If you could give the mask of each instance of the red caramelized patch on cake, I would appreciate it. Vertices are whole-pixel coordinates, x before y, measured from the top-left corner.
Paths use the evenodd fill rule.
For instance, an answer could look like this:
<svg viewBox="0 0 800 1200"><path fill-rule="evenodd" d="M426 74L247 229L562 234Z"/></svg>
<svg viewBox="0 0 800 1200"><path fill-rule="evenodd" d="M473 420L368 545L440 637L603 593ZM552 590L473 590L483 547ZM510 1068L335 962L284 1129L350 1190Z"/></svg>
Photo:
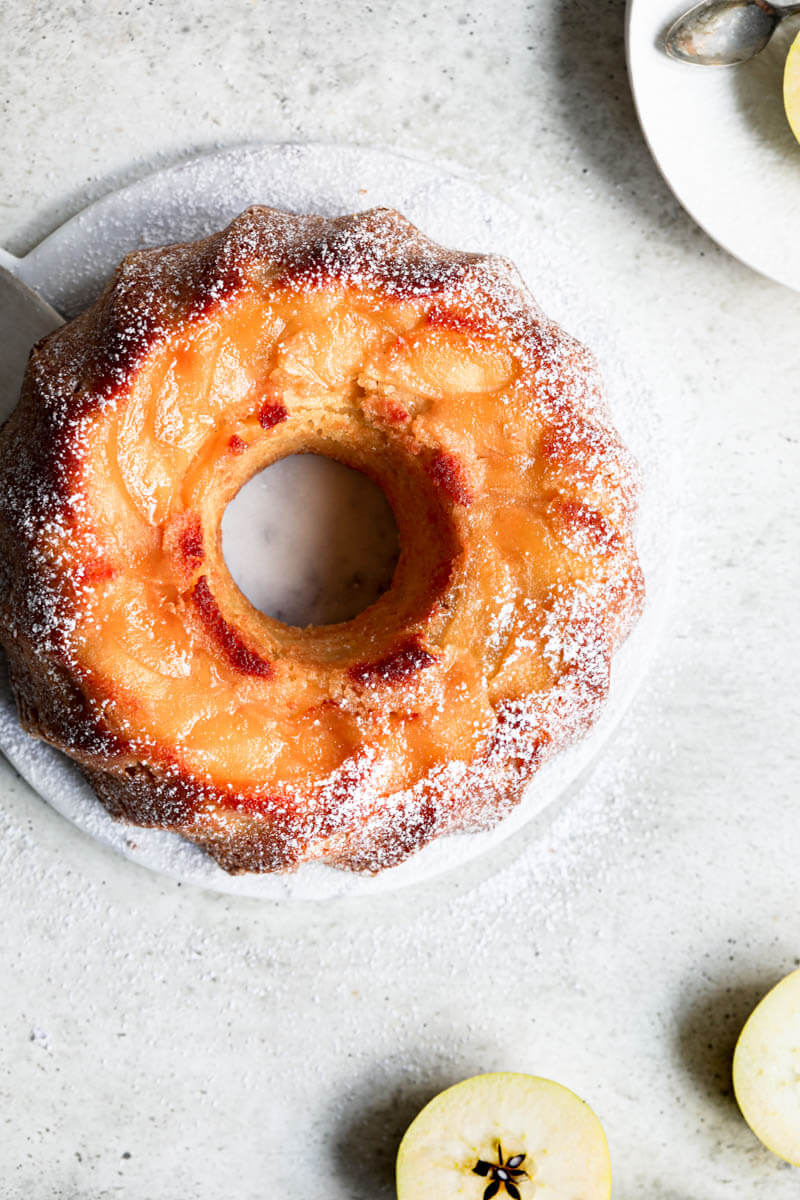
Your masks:
<svg viewBox="0 0 800 1200"><path fill-rule="evenodd" d="M231 666L243 674L265 678L271 677L274 672L271 664L249 648L243 641L238 633L223 617L208 584L206 576L200 576L193 590L192 596L207 632L215 639L225 654Z"/></svg>
<svg viewBox="0 0 800 1200"><path fill-rule="evenodd" d="M466 507L471 504L473 497L465 479L462 464L453 454L447 451L436 451L429 461L426 468L429 475L453 502Z"/></svg>
<svg viewBox="0 0 800 1200"><path fill-rule="evenodd" d="M204 559L204 550L202 529L199 517L195 514L190 514L178 538L178 549L187 566L192 569L201 565Z"/></svg>
<svg viewBox="0 0 800 1200"><path fill-rule="evenodd" d="M410 415L406 408L400 403L390 397L383 397L380 408L381 414L388 423L392 424L401 425L406 423L410 420Z"/></svg>
<svg viewBox="0 0 800 1200"><path fill-rule="evenodd" d="M371 418L385 426L400 426L407 425L411 419L411 414L401 401L394 397L365 390L362 394L361 402L365 413Z"/></svg>
<svg viewBox="0 0 800 1200"><path fill-rule="evenodd" d="M247 448L247 444L238 434L233 434L228 441L228 448L232 453L237 455L242 453Z"/></svg>
<svg viewBox="0 0 800 1200"><path fill-rule="evenodd" d="M105 582L113 578L116 572L114 567L108 560L98 557L87 561L81 564L76 572L75 579L82 585L93 585Z"/></svg>
<svg viewBox="0 0 800 1200"><path fill-rule="evenodd" d="M409 680L420 671L430 667L437 662L437 658L423 647L416 638L411 638L399 645L383 658L370 663L359 663L350 668L348 674L354 682L367 686L384 683L391 684Z"/></svg>
<svg viewBox="0 0 800 1200"><path fill-rule="evenodd" d="M237 810L243 812L262 815L281 810L286 808L286 803L282 797L269 795L263 795L255 792L237 794L235 800L230 803Z"/></svg>
<svg viewBox="0 0 800 1200"><path fill-rule="evenodd" d="M288 417L288 411L284 405L267 400L263 402L258 411L258 416L259 424L265 429L269 429L277 425L283 421Z"/></svg>
<svg viewBox="0 0 800 1200"><path fill-rule="evenodd" d="M430 583L431 589L434 594L438 595L445 591L449 585L453 576L455 568L455 564L453 560L448 558L439 565L432 574Z"/></svg>
<svg viewBox="0 0 800 1200"><path fill-rule="evenodd" d="M572 532L587 537L596 548L611 551L621 545L622 539L605 516L599 511L577 501L561 500L558 505L561 516L567 528Z"/></svg>
<svg viewBox="0 0 800 1200"><path fill-rule="evenodd" d="M591 426L583 425L578 433L573 426L562 424L556 424L549 427L543 434L540 446L540 454L552 464L575 473L579 478L589 478L596 469L596 464L613 450L613 440L608 431L597 425Z"/></svg>
<svg viewBox="0 0 800 1200"><path fill-rule="evenodd" d="M473 336L479 336L486 335L490 330L490 325L475 308L468 310L442 306L434 304L428 311L426 315L426 323L432 327L450 330Z"/></svg>

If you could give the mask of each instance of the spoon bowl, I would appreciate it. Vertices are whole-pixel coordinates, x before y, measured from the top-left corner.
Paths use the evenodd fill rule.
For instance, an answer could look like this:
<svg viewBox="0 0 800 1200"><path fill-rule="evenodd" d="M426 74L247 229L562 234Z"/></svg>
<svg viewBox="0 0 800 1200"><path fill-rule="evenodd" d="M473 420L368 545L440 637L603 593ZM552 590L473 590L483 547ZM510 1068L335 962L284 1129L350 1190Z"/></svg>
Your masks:
<svg viewBox="0 0 800 1200"><path fill-rule="evenodd" d="M664 39L664 47L668 55L683 62L708 66L733 66L747 61L764 49L783 16L799 7L794 5L789 9L781 9L752 0L703 0L678 19L668 30Z"/></svg>
<svg viewBox="0 0 800 1200"><path fill-rule="evenodd" d="M664 49L668 55L681 61L704 66L732 66L748 61L764 49L779 23L786 17L800 12L800 3L772 3L767 0L704 0L675 21L664 36Z"/></svg>

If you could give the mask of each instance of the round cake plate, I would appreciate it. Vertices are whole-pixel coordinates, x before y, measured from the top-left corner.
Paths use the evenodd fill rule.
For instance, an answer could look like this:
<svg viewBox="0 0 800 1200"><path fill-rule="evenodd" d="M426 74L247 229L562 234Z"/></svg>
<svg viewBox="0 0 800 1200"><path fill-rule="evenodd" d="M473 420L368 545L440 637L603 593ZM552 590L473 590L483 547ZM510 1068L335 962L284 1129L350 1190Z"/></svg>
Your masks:
<svg viewBox="0 0 800 1200"><path fill-rule="evenodd" d="M613 662L611 693L600 718L587 737L541 768L518 807L491 831L442 837L400 865L373 876L340 871L313 862L281 875L228 875L198 848L171 833L128 826L110 818L73 762L20 729L7 682L0 688L0 749L43 798L78 827L136 863L183 881L221 892L271 900L313 900L381 894L455 870L502 843L566 795L599 752L621 718L644 675L666 610L676 533L670 442L658 405L622 355L604 319L604 296L589 297L570 276L581 255L557 230L532 228L507 195L501 200L457 171L381 150L351 145L286 145L242 146L195 159L149 176L90 205L12 265L14 272L68 318L92 302L120 259L133 249L198 238L219 229L249 204L261 203L288 210L335 215L383 205L397 208L434 240L459 249L497 252L512 258L546 312L593 348L604 372L616 424L641 463L644 481L637 531L637 544L647 580L648 598L643 616Z"/></svg>
<svg viewBox="0 0 800 1200"><path fill-rule="evenodd" d="M795 236L800 220L800 148L785 117L782 96L783 69L790 44L800 28L800 15L784 19L765 50L749 62L732 68L699 67L670 59L662 49L663 33L689 5L688 0L627 0L627 53L631 85L642 129L655 160L679 201L711 238L744 263L776 281L800 291L800 240Z"/></svg>

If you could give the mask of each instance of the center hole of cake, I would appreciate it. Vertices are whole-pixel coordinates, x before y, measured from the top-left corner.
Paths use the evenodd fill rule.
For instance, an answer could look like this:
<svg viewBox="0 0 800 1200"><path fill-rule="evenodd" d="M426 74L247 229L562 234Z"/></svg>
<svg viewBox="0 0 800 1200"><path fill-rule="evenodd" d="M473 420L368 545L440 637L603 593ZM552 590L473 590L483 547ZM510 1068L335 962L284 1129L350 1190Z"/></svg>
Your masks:
<svg viewBox="0 0 800 1200"><path fill-rule="evenodd" d="M390 587L399 555L398 531L391 508L382 490L365 475L328 458L311 454L296 454L272 464L249 481L228 505L222 520L222 547L226 564L235 582L255 607L271 617L293 626L326 625L349 620L365 609Z"/></svg>

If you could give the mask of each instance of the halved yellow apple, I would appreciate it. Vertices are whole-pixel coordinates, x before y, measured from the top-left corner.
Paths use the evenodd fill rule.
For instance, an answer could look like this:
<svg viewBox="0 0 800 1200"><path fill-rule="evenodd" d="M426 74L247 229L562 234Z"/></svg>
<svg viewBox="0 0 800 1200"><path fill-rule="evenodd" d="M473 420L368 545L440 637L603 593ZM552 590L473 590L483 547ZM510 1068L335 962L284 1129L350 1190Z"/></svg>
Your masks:
<svg viewBox="0 0 800 1200"><path fill-rule="evenodd" d="M786 62L784 72L783 90L784 106L789 123L796 138L800 141L800 34L798 34L791 46Z"/></svg>
<svg viewBox="0 0 800 1200"><path fill-rule="evenodd" d="M612 1186L608 1146L601 1124L589 1106L570 1090L548 1079L517 1073L494 1073L472 1077L440 1093L417 1115L402 1140L397 1159L397 1200L488 1200L492 1198L518 1200L541 1195L549 1200L608 1200Z"/></svg>
<svg viewBox="0 0 800 1200"><path fill-rule="evenodd" d="M800 1165L800 969L788 975L763 998L747 1020L736 1045L733 1062L733 1081L736 1098L743 1115L753 1132L771 1151L794 1165Z"/></svg>

